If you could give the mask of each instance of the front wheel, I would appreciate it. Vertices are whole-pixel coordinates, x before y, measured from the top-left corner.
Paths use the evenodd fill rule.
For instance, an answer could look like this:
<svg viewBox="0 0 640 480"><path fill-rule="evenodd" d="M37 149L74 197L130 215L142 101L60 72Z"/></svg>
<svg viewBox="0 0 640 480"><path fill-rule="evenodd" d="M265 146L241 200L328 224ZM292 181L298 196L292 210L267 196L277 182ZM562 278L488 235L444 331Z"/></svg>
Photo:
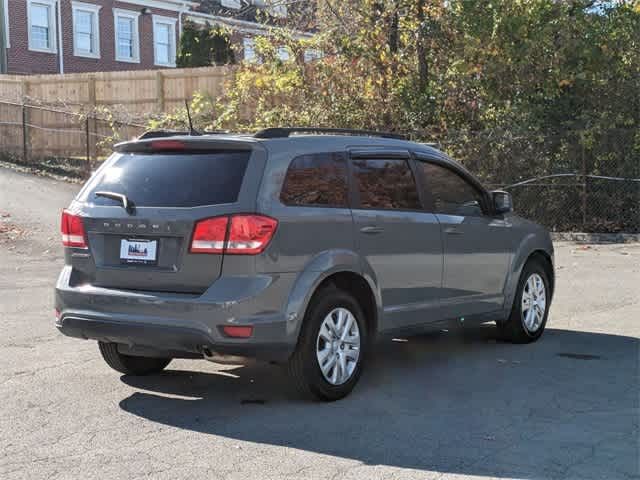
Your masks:
<svg viewBox="0 0 640 480"><path fill-rule="evenodd" d="M542 336L547 321L551 296L548 277L544 267L539 261L529 260L522 271L510 316L506 322L497 324L503 339L516 343L532 343Z"/></svg>
<svg viewBox="0 0 640 480"><path fill-rule="evenodd" d="M118 351L118 344L109 342L98 342L101 355L107 364L113 369L126 375L135 375L140 376L158 373L164 369L170 362L171 358L163 358L145 357L124 355Z"/></svg>
<svg viewBox="0 0 640 480"><path fill-rule="evenodd" d="M357 382L362 372L367 341L367 332L363 313L359 303L349 294L332 286L319 292L312 302L305 316L303 327L298 345L287 366L289 374L299 391L304 395L327 401L339 400L349 394Z"/></svg>

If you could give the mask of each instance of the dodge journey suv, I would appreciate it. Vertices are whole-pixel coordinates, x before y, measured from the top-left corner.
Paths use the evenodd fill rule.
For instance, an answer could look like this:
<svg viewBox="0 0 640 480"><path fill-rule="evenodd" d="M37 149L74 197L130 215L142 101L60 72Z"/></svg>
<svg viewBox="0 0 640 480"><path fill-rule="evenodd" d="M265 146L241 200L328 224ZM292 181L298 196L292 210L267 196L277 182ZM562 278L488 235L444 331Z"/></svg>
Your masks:
<svg viewBox="0 0 640 480"><path fill-rule="evenodd" d="M56 327L67 336L96 340L106 364L126 375L144 375L160 372L174 358L251 357L284 364L301 393L331 401L348 395L362 374L375 336L451 324L495 321L504 339L519 343L536 341L544 331L554 288L553 246L546 230L513 214L510 195L502 191L488 192L468 171L437 149L390 134L330 129L271 128L253 135L148 133L137 140L119 144L62 214L61 228L66 260L55 289Z"/></svg>

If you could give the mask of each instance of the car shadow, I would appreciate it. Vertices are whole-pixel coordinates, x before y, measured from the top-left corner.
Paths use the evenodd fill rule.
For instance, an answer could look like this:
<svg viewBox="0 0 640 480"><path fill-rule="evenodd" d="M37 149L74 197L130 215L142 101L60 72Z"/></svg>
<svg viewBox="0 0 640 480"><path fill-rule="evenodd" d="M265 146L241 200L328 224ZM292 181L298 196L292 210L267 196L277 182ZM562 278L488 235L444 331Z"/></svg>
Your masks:
<svg viewBox="0 0 640 480"><path fill-rule="evenodd" d="M183 362L188 367L201 368L208 371L169 370L155 377L122 377L122 381L138 390L119 403L124 411L152 421L183 429L245 441L282 446L351 459L370 465L381 465L471 475L529 478L571 477L576 478L637 476L638 394L638 370L639 346L636 338L595 333L548 329L541 341L528 345L513 345L495 341L495 327L484 326L459 333L436 333L379 343L358 386L350 396L333 404L300 400L290 390L286 376L279 366L263 364L218 369L214 365Z"/></svg>

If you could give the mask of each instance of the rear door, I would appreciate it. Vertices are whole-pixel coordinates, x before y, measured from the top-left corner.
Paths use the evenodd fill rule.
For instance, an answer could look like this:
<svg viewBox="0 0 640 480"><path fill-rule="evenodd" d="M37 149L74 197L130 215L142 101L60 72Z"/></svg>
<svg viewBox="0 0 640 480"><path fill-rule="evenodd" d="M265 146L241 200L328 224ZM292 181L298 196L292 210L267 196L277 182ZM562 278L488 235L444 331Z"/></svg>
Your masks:
<svg viewBox="0 0 640 480"><path fill-rule="evenodd" d="M373 269L380 287L384 309L383 330L421 324L436 320L441 284L442 262L442 248L439 225L435 215L424 211L408 151L374 150L365 149L351 151L350 169L353 186L352 208L359 251L366 259Z"/></svg>
<svg viewBox="0 0 640 480"><path fill-rule="evenodd" d="M198 220L233 213L253 211L255 207L255 194L264 162L245 144L205 150L194 150L127 152L114 154L80 193L72 208L79 209L84 221L89 247L89 252L73 252L70 259L79 282L110 288L197 293L203 293L221 274L223 255L190 253L189 248L195 224ZM125 195L134 208L126 211L121 201L104 196L105 192Z"/></svg>
<svg viewBox="0 0 640 480"><path fill-rule="evenodd" d="M511 223L502 216L494 216L490 214L486 198L479 186L461 170L457 170L447 162L430 159L424 159L416 164L432 198L433 210L441 226L444 251L444 264L442 298L443 315L449 318L461 317L467 315L493 312L501 309L504 301L504 288L507 271L511 256L512 246L510 231Z"/></svg>

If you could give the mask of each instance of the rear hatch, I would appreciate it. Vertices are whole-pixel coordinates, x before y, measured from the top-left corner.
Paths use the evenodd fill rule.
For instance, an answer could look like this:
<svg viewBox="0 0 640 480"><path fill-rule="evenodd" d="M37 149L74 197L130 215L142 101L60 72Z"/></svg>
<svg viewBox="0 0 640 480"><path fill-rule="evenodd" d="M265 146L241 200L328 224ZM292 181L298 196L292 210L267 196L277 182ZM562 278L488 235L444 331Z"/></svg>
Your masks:
<svg viewBox="0 0 640 480"><path fill-rule="evenodd" d="M191 253L189 247L196 222L203 219L240 212L252 211L255 207L255 194L264 164L247 141L203 147L202 142L196 146L173 140L162 140L151 142L139 142L113 155L83 189L72 206L83 219L89 251L70 250L68 257L73 267L72 282L110 288L191 293L203 293L221 274L223 255Z"/></svg>

